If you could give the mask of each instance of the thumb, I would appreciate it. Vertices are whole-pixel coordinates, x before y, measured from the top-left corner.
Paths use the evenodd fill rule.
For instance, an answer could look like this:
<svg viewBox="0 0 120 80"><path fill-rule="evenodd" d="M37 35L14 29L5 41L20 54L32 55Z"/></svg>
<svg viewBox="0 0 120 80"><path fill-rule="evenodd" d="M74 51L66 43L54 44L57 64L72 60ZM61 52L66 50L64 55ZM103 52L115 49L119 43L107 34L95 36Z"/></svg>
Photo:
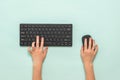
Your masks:
<svg viewBox="0 0 120 80"><path fill-rule="evenodd" d="M83 46L82 45L80 52L82 56L83 53Z"/></svg>
<svg viewBox="0 0 120 80"><path fill-rule="evenodd" d="M48 47L47 46L44 50L44 55L45 57L48 51Z"/></svg>

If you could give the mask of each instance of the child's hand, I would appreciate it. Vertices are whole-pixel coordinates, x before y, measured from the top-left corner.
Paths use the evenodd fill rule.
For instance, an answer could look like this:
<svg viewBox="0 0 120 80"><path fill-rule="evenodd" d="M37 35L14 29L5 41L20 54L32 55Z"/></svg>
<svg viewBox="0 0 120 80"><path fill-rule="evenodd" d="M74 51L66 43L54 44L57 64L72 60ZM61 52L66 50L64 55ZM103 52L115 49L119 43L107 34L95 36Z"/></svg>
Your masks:
<svg viewBox="0 0 120 80"><path fill-rule="evenodd" d="M92 64L96 54L98 50L98 45L95 45L95 41L93 40L91 39L93 38L89 38L89 47L87 44L87 39L85 39L84 43L85 42L83 47L82 45L81 51L81 55L83 62L84 65L88 64ZM92 45L92 46L91 47L91 45ZM88 47L87 48L87 46L88 46Z"/></svg>
<svg viewBox="0 0 120 80"><path fill-rule="evenodd" d="M48 48L47 46L44 50L44 38L42 37L41 39L41 43L39 43L39 36L36 36L36 45L35 47L35 42L32 42L32 48L30 47L28 47L28 50L32 57L33 63L33 65L42 65L43 62L46 56L48 49Z"/></svg>

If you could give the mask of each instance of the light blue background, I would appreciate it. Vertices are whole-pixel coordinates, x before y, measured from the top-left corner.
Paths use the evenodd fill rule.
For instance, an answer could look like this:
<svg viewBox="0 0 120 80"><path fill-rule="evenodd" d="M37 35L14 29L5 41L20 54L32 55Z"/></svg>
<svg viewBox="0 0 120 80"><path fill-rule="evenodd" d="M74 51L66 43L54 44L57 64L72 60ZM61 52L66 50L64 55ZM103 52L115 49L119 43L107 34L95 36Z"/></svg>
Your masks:
<svg viewBox="0 0 120 80"><path fill-rule="evenodd" d="M22 23L72 23L73 25L73 45L71 48L55 47L50 47L45 61L43 65L43 80L85 80L84 71L80 56L80 50L81 44L82 46L81 39L82 35L87 34L91 34L94 39L95 39L99 46L99 51L94 62L94 66L96 78L96 80L120 80L120 0L0 0L0 80L32 80L32 62L31 58L28 53L26 47L20 47L19 44L19 24Z"/></svg>

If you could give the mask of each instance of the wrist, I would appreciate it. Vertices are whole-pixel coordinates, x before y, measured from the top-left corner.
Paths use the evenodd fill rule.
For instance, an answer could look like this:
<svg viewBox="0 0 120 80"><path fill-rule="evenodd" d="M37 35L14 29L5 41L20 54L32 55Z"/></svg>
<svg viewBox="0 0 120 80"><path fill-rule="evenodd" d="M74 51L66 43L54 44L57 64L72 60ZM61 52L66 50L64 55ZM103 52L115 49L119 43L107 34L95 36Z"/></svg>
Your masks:
<svg viewBox="0 0 120 80"><path fill-rule="evenodd" d="M38 72L40 72L42 68L42 64L40 65L33 64L33 69Z"/></svg>
<svg viewBox="0 0 120 80"><path fill-rule="evenodd" d="M93 65L93 63L87 62L85 64L84 62L84 67L92 67Z"/></svg>
<svg viewBox="0 0 120 80"><path fill-rule="evenodd" d="M42 66L42 62L37 63L39 62L33 62L33 67L41 67Z"/></svg>

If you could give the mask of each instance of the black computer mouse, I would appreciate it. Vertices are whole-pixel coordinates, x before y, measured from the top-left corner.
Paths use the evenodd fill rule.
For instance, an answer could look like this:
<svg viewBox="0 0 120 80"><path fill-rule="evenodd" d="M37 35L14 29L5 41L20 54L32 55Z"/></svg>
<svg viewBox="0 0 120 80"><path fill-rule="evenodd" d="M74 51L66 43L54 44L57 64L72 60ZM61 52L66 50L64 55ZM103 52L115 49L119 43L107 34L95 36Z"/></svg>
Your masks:
<svg viewBox="0 0 120 80"><path fill-rule="evenodd" d="M91 35L86 35L82 36L82 43L84 47L84 40L87 39L87 48L89 45L89 38L92 38ZM92 46L92 45L91 44L91 46Z"/></svg>

